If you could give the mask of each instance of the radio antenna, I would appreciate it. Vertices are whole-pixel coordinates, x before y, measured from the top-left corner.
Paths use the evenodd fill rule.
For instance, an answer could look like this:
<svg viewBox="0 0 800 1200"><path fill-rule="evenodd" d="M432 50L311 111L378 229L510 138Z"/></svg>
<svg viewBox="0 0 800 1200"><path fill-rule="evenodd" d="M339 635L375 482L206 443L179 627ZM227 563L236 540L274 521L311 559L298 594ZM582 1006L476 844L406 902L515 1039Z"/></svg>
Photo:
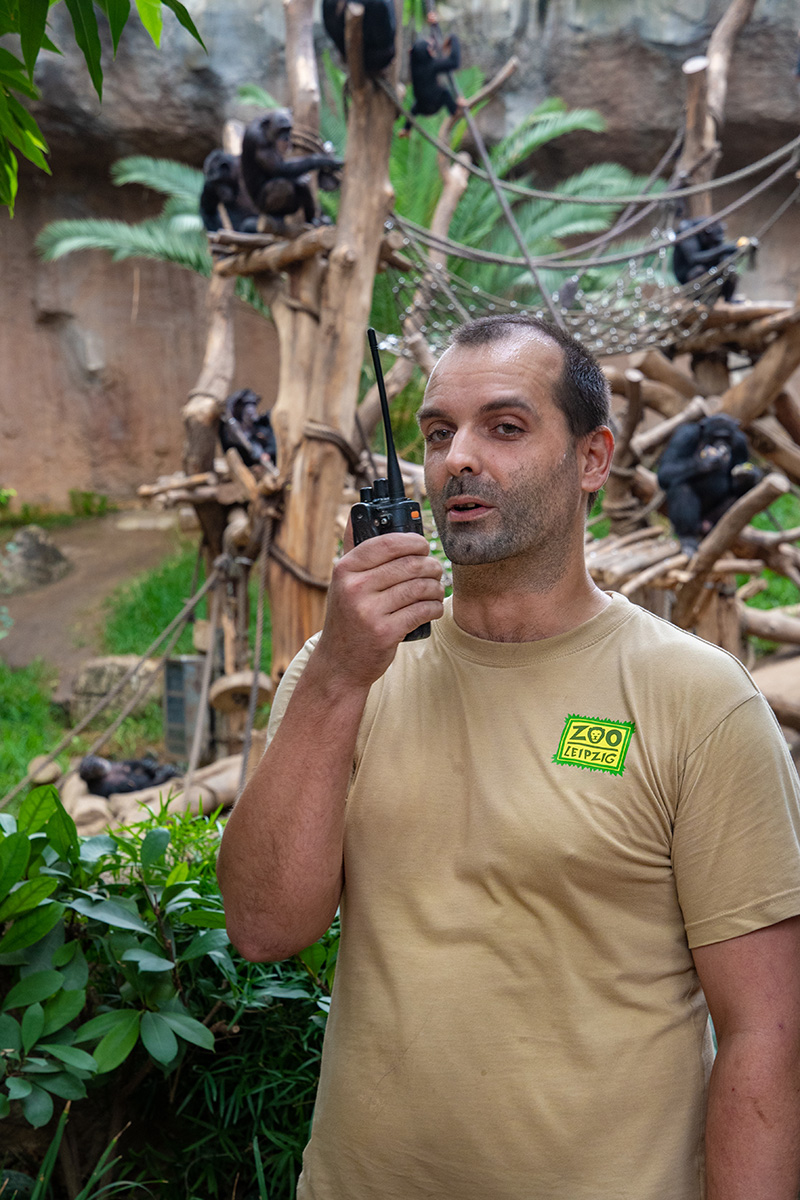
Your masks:
<svg viewBox="0 0 800 1200"><path fill-rule="evenodd" d="M405 499L405 489L395 449L391 427L389 409L382 368L379 357L376 333L374 329L370 327L367 331L367 336L374 364L385 433L387 461L387 477L390 499Z"/></svg>

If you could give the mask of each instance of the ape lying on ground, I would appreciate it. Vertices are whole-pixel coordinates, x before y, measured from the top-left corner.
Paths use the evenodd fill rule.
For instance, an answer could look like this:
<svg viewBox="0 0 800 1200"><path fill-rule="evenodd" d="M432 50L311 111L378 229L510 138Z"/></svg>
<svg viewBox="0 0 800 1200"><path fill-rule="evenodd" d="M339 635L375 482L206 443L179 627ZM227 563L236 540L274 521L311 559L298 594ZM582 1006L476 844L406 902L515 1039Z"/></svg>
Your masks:
<svg viewBox="0 0 800 1200"><path fill-rule="evenodd" d="M735 419L725 415L717 415L680 426L672 436L660 459L657 475L659 485L666 494L667 512L683 551L691 556L696 552L699 542L733 503L761 480L762 472L750 462L748 444Z"/></svg>
<svg viewBox="0 0 800 1200"><path fill-rule="evenodd" d="M271 466L276 462L277 446L269 415L258 413L257 407L261 397L249 389L243 389L227 397L225 413L220 422L219 435L223 450L234 448L239 452L245 464L250 467L258 465Z"/></svg>
<svg viewBox="0 0 800 1200"><path fill-rule="evenodd" d="M396 20L393 0L360 0L364 8L362 27L363 61L366 74L373 75L386 68L394 58L395 52ZM342 56L346 61L345 26L345 11L347 0L323 0L322 15L325 29Z"/></svg>
<svg viewBox="0 0 800 1200"><path fill-rule="evenodd" d="M106 798L113 794L128 793L152 786L157 786L179 775L178 769L174 766L166 764L159 764L155 758L148 757L137 760L124 760L117 762L93 755L87 755L81 762L79 769L80 778L87 784L89 792Z"/></svg>
<svg viewBox="0 0 800 1200"><path fill-rule="evenodd" d="M204 181L199 206L205 229L210 232L220 230L223 225L218 206L223 205L234 230L242 232L257 232L257 212L250 203L241 184L239 158L220 149L214 149L207 156L203 165Z"/></svg>
<svg viewBox="0 0 800 1200"><path fill-rule="evenodd" d="M446 108L452 117L462 106L462 102L456 98L451 89L438 81L438 74L452 72L460 67L460 45L456 35L452 34L444 41L441 57L437 57L437 41L432 37L416 40L410 51L410 71L414 94L414 103L411 110L413 116L430 116ZM412 125L407 119L402 133L407 134Z"/></svg>
<svg viewBox="0 0 800 1200"><path fill-rule="evenodd" d="M283 218L301 209L307 224L318 224L313 194L308 179L308 172L318 170L320 186L327 190L336 185L343 162L328 155L321 154L287 158L291 144L292 116L288 109L274 109L250 122L244 132L241 157L241 172L249 195L258 210L275 221L279 228L283 226Z"/></svg>
<svg viewBox="0 0 800 1200"><path fill-rule="evenodd" d="M674 274L678 283L683 285L706 274L713 267L718 267L738 249L738 243L725 242L725 227L723 223L717 221L674 244L672 265ZM720 295L723 300L730 301L735 293L738 278L735 272L731 272L723 282ZM703 218L681 219L676 233L681 234L702 223Z"/></svg>

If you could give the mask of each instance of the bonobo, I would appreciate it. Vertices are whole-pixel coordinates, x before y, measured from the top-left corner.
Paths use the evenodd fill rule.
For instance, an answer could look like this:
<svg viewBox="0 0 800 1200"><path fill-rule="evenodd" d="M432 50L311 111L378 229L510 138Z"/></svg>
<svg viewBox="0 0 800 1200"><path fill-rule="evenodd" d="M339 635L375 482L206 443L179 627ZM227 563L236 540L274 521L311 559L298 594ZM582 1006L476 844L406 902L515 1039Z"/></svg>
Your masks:
<svg viewBox="0 0 800 1200"><path fill-rule="evenodd" d="M242 389L228 397L224 415L220 423L219 435L223 450L236 449L247 467L274 465L277 455L276 441L268 413L259 415L257 407L261 397L249 389Z"/></svg>
<svg viewBox="0 0 800 1200"><path fill-rule="evenodd" d="M716 221L675 243L673 251L672 269L678 283L683 285L706 274L713 267L718 267L739 248L739 243L725 242L725 227L723 223ZM731 301L737 285L737 274L731 271L723 280L720 295L723 300ZM681 219L677 230L678 236L703 223L703 218Z"/></svg>
<svg viewBox="0 0 800 1200"><path fill-rule="evenodd" d="M419 39L413 44L409 54L411 79L414 91L414 103L411 110L413 116L431 116L445 107L452 117L463 106L463 101L457 99L452 90L438 81L438 74L452 72L460 67L460 45L456 34L451 34L443 41L442 56L438 56L436 39L432 36ZM401 134L406 137L411 127L411 122L407 120Z"/></svg>
<svg viewBox="0 0 800 1200"><path fill-rule="evenodd" d="M241 156L241 172L249 195L258 210L282 225L284 217L302 209L305 221L310 224L318 223L313 195L308 178L308 173L316 170L334 178L343 165L341 160L322 154L315 154L302 157L288 157L291 143L292 115L288 109L274 109L250 122L244 131Z"/></svg>
<svg viewBox="0 0 800 1200"><path fill-rule="evenodd" d="M390 64L395 54L396 19L393 0L361 0L364 10L362 26L363 61L366 74L375 75ZM323 0L322 15L325 29L342 56L346 61L345 26L345 12L347 0Z"/></svg>
<svg viewBox="0 0 800 1200"><path fill-rule="evenodd" d="M763 473L749 461L748 444L735 419L725 415L705 417L698 422L684 424L675 431L661 457L657 473L658 483L666 494L667 512L683 551L692 557L700 542L731 504L760 481Z"/></svg>
<svg viewBox="0 0 800 1200"><path fill-rule="evenodd" d="M167 764L159 764L155 758L147 757L137 760L124 760L116 762L99 756L89 755L83 758L79 767L80 778L87 784L89 792L106 798L116 793L128 793L153 786L157 786L179 775L177 767Z"/></svg>
<svg viewBox="0 0 800 1200"><path fill-rule="evenodd" d="M220 149L214 149L207 156L203 165L204 183L199 202L200 213L207 231L212 232L222 228L223 224L219 211L220 205L225 209L234 230L242 232L255 232L257 228L257 214L244 193L240 178L240 163L239 158Z"/></svg>

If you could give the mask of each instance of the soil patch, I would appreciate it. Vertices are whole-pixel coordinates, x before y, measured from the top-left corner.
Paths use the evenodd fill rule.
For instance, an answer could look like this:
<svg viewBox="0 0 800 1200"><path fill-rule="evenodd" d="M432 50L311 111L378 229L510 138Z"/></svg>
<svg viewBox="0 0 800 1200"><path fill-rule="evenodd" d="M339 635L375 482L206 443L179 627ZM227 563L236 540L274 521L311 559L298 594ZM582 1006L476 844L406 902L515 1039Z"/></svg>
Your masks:
<svg viewBox="0 0 800 1200"><path fill-rule="evenodd" d="M103 652L101 637L103 602L119 585L158 565L178 548L178 536L172 520L167 524L161 514L137 513L112 514L50 531L51 539L72 563L72 568L64 578L33 591L0 598L14 621L8 635L0 641L0 658L13 668L22 667L39 658L55 670L58 680L53 699L63 703L69 696L74 678L85 661Z"/></svg>

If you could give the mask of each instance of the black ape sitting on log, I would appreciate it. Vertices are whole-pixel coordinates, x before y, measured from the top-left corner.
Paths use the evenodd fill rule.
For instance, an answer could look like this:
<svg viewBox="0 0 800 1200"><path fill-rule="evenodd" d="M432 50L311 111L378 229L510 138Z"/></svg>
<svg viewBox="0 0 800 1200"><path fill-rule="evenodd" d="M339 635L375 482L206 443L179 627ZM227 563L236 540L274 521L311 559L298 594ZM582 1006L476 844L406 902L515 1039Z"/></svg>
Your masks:
<svg viewBox="0 0 800 1200"><path fill-rule="evenodd" d="M396 20L393 0L360 0L364 8L362 27L363 56L364 68L367 74L374 75L389 65L395 56ZM345 26L345 12L347 0L323 0L322 15L325 29L342 56L346 61Z"/></svg>
<svg viewBox="0 0 800 1200"><path fill-rule="evenodd" d="M738 243L725 242L725 227L723 223L717 221L674 244L672 266L677 282L683 285L706 274L713 267L718 267L738 249ZM724 278L720 292L721 299L731 301L735 291L738 277L734 271ZM681 220L676 231L679 235L700 225L704 219L694 218Z"/></svg>
<svg viewBox="0 0 800 1200"><path fill-rule="evenodd" d="M749 461L748 444L735 419L725 415L717 415L680 426L672 436L660 459L657 475L659 486L666 492L667 512L684 552L691 557L696 551L699 543L731 504L761 480L762 472Z"/></svg>
<svg viewBox="0 0 800 1200"><path fill-rule="evenodd" d="M241 157L241 171L248 193L259 211L271 218L281 227L283 218L301 209L307 224L318 224L313 194L307 176L310 171L320 171L320 185L329 188L343 164L341 160L322 154L299 157L287 157L291 145L292 115L288 109L274 109L249 123L244 132Z"/></svg>
<svg viewBox="0 0 800 1200"><path fill-rule="evenodd" d="M81 762L79 769L80 778L86 783L90 793L107 798L113 794L134 792L152 786L157 786L180 774L178 769L171 765L158 763L156 759L148 757L137 760L124 760L117 762L93 755L87 755Z"/></svg>
<svg viewBox="0 0 800 1200"><path fill-rule="evenodd" d="M416 40L410 51L410 71L414 94L414 103L411 110L412 115L431 116L445 107L452 117L463 106L463 102L455 97L452 90L439 82L438 74L452 72L460 67L460 45L456 35L450 34L444 42L441 57L437 57L437 44L433 37ZM401 134L406 135L412 126L408 119Z"/></svg>
<svg viewBox="0 0 800 1200"><path fill-rule="evenodd" d="M223 450L236 449L247 467L274 465L277 455L277 446L269 415L265 413L259 415L257 407L261 397L249 389L242 389L227 398L225 416L221 419L219 434Z"/></svg>
<svg viewBox="0 0 800 1200"><path fill-rule="evenodd" d="M242 232L257 232L257 213L248 200L241 185L239 157L216 148L209 153L203 164L204 184L200 197L199 208L206 230L212 232L223 228L223 223L219 210L220 205L225 209L234 230Z"/></svg>

